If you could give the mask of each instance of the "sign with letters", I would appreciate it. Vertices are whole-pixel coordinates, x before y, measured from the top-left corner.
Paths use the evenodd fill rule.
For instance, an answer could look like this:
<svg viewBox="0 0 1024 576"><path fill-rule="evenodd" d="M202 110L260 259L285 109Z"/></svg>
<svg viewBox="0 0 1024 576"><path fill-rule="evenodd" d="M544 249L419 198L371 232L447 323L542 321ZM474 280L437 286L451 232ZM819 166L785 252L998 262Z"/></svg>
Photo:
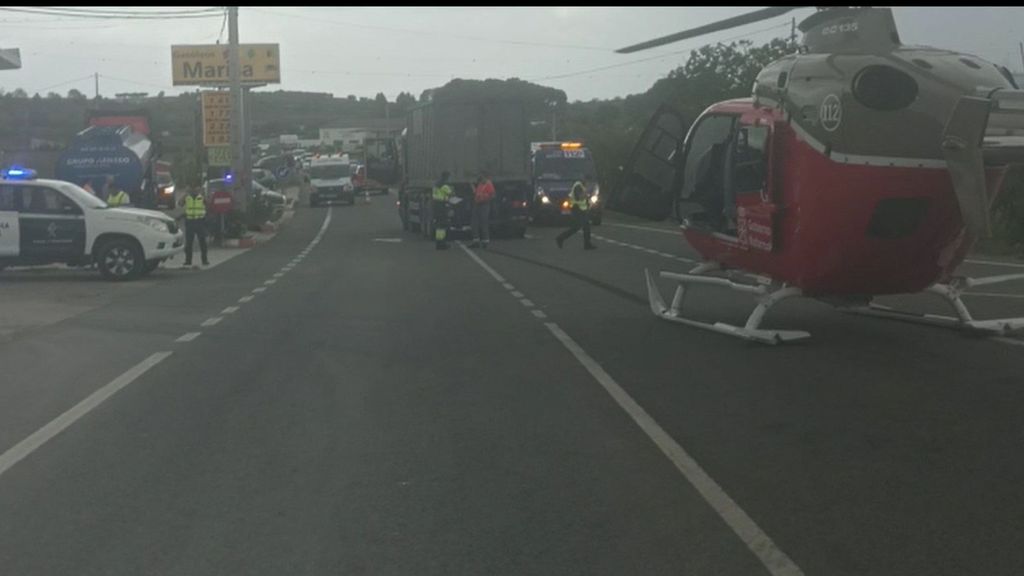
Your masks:
<svg viewBox="0 0 1024 576"><path fill-rule="evenodd" d="M192 85L228 86L230 82L229 59L229 46L222 44L212 45L172 45L172 82L173 86ZM243 44L239 46L240 76L243 85L281 83L279 44Z"/></svg>

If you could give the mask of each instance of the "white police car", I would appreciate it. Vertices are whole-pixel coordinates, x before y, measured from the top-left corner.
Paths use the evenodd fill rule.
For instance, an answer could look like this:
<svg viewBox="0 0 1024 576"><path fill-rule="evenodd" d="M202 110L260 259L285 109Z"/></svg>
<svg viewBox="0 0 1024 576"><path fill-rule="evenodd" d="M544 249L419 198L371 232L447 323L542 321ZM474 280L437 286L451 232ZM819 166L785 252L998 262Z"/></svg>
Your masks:
<svg viewBox="0 0 1024 576"><path fill-rule="evenodd" d="M113 208L74 184L58 180L36 179L34 171L15 167L0 172L0 270L6 266L63 263L71 265L83 265L95 262L104 278L115 280L130 280L152 271L163 261L183 251L183 234L172 218L160 212L133 208Z"/></svg>

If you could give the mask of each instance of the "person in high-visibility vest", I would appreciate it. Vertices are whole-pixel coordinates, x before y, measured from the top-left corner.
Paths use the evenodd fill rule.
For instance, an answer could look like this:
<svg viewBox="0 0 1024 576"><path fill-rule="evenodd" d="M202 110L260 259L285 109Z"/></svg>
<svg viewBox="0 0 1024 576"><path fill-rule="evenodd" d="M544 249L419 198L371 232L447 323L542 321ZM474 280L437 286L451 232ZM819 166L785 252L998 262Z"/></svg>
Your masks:
<svg viewBox="0 0 1024 576"><path fill-rule="evenodd" d="M206 201L199 186L192 186L180 203L185 209L185 267L192 266L193 242L193 237L197 235L199 244L203 266L208 266L206 218Z"/></svg>
<svg viewBox="0 0 1024 576"><path fill-rule="evenodd" d="M433 188L432 199L432 210L435 229L435 237L436 249L441 250L448 249L447 237L448 233L448 201L453 193L452 188L448 185L449 171L443 171L437 185Z"/></svg>
<svg viewBox="0 0 1024 576"><path fill-rule="evenodd" d="M106 203L111 207L116 207L130 204L130 200L129 195L118 187L114 182L113 177L109 177L107 183L107 194Z"/></svg>
<svg viewBox="0 0 1024 576"><path fill-rule="evenodd" d="M569 203L571 207L572 225L555 239L560 249L565 241L582 228L584 240L584 249L589 250L597 249L591 242L590 218L589 214L590 204L590 196L587 178L585 176L573 184L565 201Z"/></svg>

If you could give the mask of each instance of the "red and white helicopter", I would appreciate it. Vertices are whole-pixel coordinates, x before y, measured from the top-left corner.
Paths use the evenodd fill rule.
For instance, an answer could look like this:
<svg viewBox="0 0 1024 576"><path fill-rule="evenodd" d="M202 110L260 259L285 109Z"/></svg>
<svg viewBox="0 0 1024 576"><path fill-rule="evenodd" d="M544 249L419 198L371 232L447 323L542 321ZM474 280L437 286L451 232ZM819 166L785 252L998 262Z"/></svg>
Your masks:
<svg viewBox="0 0 1024 576"><path fill-rule="evenodd" d="M1024 163L1024 95L1006 69L974 56L935 48L902 45L889 8L822 8L799 24L804 39L798 52L771 63L757 75L752 97L713 104L686 131L681 117L664 106L644 131L627 168L623 195L650 195L671 202L686 240L705 260L687 273L661 272L661 277L678 282L672 302L666 306L649 272L645 271L651 310L664 319L764 343L798 340L810 336L806 331L761 329L764 314L780 300L798 296L816 298L850 310L1001 334L1024 328L1024 318L975 321L960 297L964 288L1024 278L1024 273L975 279L953 275L977 239L990 234L990 208L1011 165ZM688 288L694 284L722 287L756 297L757 305L743 326L696 321L680 314ZM951 305L957 316L912 315L872 303L876 296L925 291L940 295ZM796 8L765 9L619 50L628 53L777 16Z"/></svg>

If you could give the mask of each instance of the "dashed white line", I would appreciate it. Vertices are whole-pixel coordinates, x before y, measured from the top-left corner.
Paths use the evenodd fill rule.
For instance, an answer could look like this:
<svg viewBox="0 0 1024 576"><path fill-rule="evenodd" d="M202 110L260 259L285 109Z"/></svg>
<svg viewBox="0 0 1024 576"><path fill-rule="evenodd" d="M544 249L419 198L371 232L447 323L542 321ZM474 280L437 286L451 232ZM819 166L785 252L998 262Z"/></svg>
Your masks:
<svg viewBox="0 0 1024 576"><path fill-rule="evenodd" d="M195 339L202 334L199 332L190 332L184 334L175 340L175 342L189 342Z"/></svg>
<svg viewBox="0 0 1024 576"><path fill-rule="evenodd" d="M545 323L546 327L567 349L677 468L705 500L774 576L803 576L803 572L704 470L621 386L569 336L556 323Z"/></svg>
<svg viewBox="0 0 1024 576"><path fill-rule="evenodd" d="M216 316L218 317L212 317L208 319L201 323L201 326L208 327L213 326L219 323L224 317Z"/></svg>
<svg viewBox="0 0 1024 576"><path fill-rule="evenodd" d="M171 355L171 350L153 354L94 392L65 412L0 455L0 476L9 469L84 416L122 389L133 382L147 371Z"/></svg>
<svg viewBox="0 0 1024 576"><path fill-rule="evenodd" d="M284 276L285 274L282 272L278 272L273 275L274 278L280 278Z"/></svg>
<svg viewBox="0 0 1024 576"><path fill-rule="evenodd" d="M966 263L987 265L1008 267L1017 268L1024 268L1024 264L986 260L974 259L966 259L965 261Z"/></svg>
<svg viewBox="0 0 1024 576"><path fill-rule="evenodd" d="M524 296L524 294L518 291L511 291L510 294L514 297L519 298L523 298Z"/></svg>
<svg viewBox="0 0 1024 576"><path fill-rule="evenodd" d="M635 229L666 234L678 235L681 233L677 230L671 230L642 226L613 223L609 222L608 225L617 227Z"/></svg>
<svg viewBox="0 0 1024 576"><path fill-rule="evenodd" d="M243 303L247 303L253 300L255 296L251 295L247 295L240 298L239 298L238 302Z"/></svg>
<svg viewBox="0 0 1024 576"><path fill-rule="evenodd" d="M510 291L515 290L514 286L508 283L504 283L502 284L505 289Z"/></svg>
<svg viewBox="0 0 1024 576"><path fill-rule="evenodd" d="M272 285L276 283L278 281L275 279L269 279L264 282L265 285Z"/></svg>
<svg viewBox="0 0 1024 576"><path fill-rule="evenodd" d="M268 289L264 286L265 287L258 287L253 289L252 292L255 293L259 293L263 292L267 290Z"/></svg>
<svg viewBox="0 0 1024 576"><path fill-rule="evenodd" d="M460 248L486 271L496 280L500 283L506 283L505 279L461 242L458 243Z"/></svg>
<svg viewBox="0 0 1024 576"><path fill-rule="evenodd" d="M757 557L773 576L803 576L803 572L739 506L661 426L615 382L613 378L555 323L544 322L547 328L606 391L675 466L712 508L725 522L748 548ZM460 243L460 248L493 277L505 285L504 279L479 257ZM547 317L542 311L534 309L530 312L537 318ZM529 299L521 298L520 303L532 309L534 305Z"/></svg>
<svg viewBox="0 0 1024 576"><path fill-rule="evenodd" d="M239 310L239 306L229 306L222 310L221 314L231 314Z"/></svg>

